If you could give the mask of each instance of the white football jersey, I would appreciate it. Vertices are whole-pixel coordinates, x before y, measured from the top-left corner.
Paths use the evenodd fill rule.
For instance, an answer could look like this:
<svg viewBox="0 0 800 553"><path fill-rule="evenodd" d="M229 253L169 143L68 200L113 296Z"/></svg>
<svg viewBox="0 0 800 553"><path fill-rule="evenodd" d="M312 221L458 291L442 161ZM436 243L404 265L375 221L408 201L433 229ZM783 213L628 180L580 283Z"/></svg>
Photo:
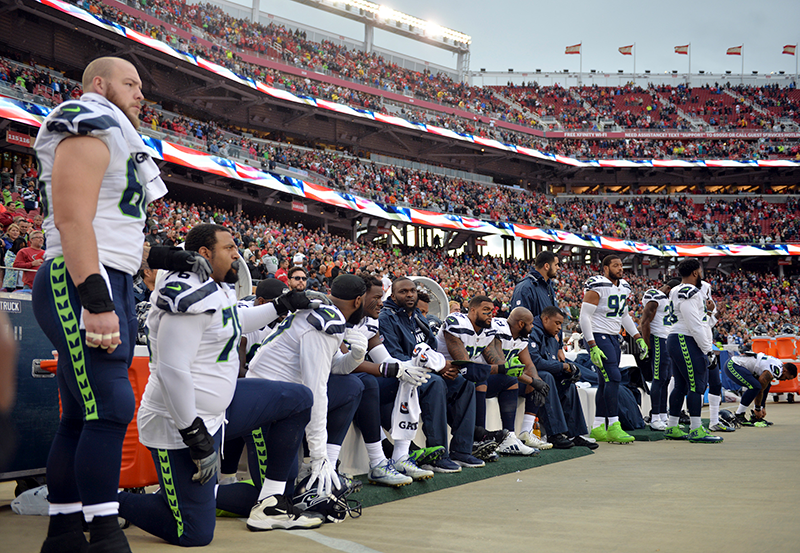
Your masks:
<svg viewBox="0 0 800 553"><path fill-rule="evenodd" d="M379 331L379 324L378 320L367 316L365 316L359 324L353 327L358 330L369 340L378 335Z"/></svg>
<svg viewBox="0 0 800 553"><path fill-rule="evenodd" d="M701 284L701 293L703 296L706 320L710 327L714 327L717 321L716 316L717 311L716 304L711 295L711 284L704 280ZM712 309L709 309L707 304L710 300L714 305Z"/></svg>
<svg viewBox="0 0 800 553"><path fill-rule="evenodd" d="M622 326L621 320L628 310L627 301L632 293L631 287L624 279L620 279L617 285L604 276L597 275L588 279L584 286L584 292L593 291L598 293L600 297L597 308L591 320L593 334L600 334L618 335Z"/></svg>
<svg viewBox="0 0 800 553"><path fill-rule="evenodd" d="M774 357L759 352L755 357L749 356L736 356L732 357L733 363L751 372L754 376L758 377L765 371L772 374L774 379L781 374L783 365L782 361Z"/></svg>
<svg viewBox="0 0 800 553"><path fill-rule="evenodd" d="M92 223L98 247L99 260L101 264L132 275L139 270L142 258L147 203L157 198L146 198L145 188L137 179L135 156L132 155L114 111L106 106L94 101L81 100L64 102L52 111L44 121L39 131L34 145L40 165L40 187L42 200L43 228L47 242L46 259L52 259L63 255L60 233L56 227L50 207L52 202L52 170L56 148L63 140L72 136L86 135L102 140L109 150L109 164L104 175L98 198L96 213Z"/></svg>
<svg viewBox="0 0 800 553"><path fill-rule="evenodd" d="M670 308L670 300L668 296L659 290L655 289L649 289L644 294L642 300L642 305L645 306L652 301L657 303L656 315L650 323L650 333L655 336L665 339L668 337L672 323Z"/></svg>
<svg viewBox="0 0 800 553"><path fill-rule="evenodd" d="M495 316L492 320L492 326L495 330L497 338L500 340L504 356L507 361L518 355L521 350L525 349L528 345L527 340L517 339L513 338L510 327L506 319Z"/></svg>
<svg viewBox="0 0 800 553"><path fill-rule="evenodd" d="M272 331L276 323L275 323L247 333L243 333L242 340L246 340L246 345L245 358L246 364L251 361L261 344ZM246 309L254 306L254 302L250 300L240 300L237 305L237 310Z"/></svg>
<svg viewBox="0 0 800 553"><path fill-rule="evenodd" d="M197 415L202 418L210 434L216 433L223 423L225 411L232 400L239 371L238 345L241 331L236 305L236 291L227 284L218 284L212 280L201 282L195 273L168 273L151 296L152 307L148 313L147 323L150 352L150 376L143 395L138 415L140 442L149 447L169 449L186 447L168 410L159 375L159 360L162 348L180 348L181 344L159 344L158 331L164 317L211 314L211 324L205 328L197 352L185 352L193 357L190 367L194 386L194 398Z"/></svg>
<svg viewBox="0 0 800 553"><path fill-rule="evenodd" d="M290 314L269 334L250 362L247 377L303 384L311 390L313 397L311 419L306 429L307 440L312 457L326 456L327 430L327 384L331 371L332 362L342 343L346 327L346 319L334 305L324 305L314 310L301 310Z"/></svg>
<svg viewBox="0 0 800 553"><path fill-rule="evenodd" d="M494 341L496 330L492 327L485 329L481 329L481 333L476 333L468 316L462 313L451 313L445 320L439 330L437 337L437 351L445 356L445 360L452 360L445 341L444 332L448 332L462 341L469 357L470 361L483 363L482 353L485 348Z"/></svg>
<svg viewBox="0 0 800 553"><path fill-rule="evenodd" d="M670 296L670 313L673 324L670 330L670 334L679 334L692 336L703 353L711 353L713 345L711 331L709 326L705 319L705 309L703 296L698 288L690 284L680 284L672 289Z"/></svg>

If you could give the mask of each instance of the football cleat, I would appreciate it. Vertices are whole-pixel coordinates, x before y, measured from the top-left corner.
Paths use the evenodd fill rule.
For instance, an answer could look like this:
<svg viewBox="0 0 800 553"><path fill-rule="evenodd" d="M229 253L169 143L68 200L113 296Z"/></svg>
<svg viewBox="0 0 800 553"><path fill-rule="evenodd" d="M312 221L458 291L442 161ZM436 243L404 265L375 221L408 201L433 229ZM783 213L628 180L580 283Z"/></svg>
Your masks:
<svg viewBox="0 0 800 553"><path fill-rule="evenodd" d="M619 421L617 421L609 426L607 430L606 441L610 443L628 444L634 442L635 438L623 430Z"/></svg>
<svg viewBox="0 0 800 553"><path fill-rule="evenodd" d="M412 483L413 479L409 476L399 473L394 466L394 462L390 459L385 459L374 467L371 468L368 474L368 481L373 484L382 485L393 487L401 487Z"/></svg>
<svg viewBox="0 0 800 553"><path fill-rule="evenodd" d="M529 432L522 432L518 438L521 442L529 447L541 450L548 450L553 448L553 444L542 440L537 436L533 433Z"/></svg>
<svg viewBox="0 0 800 553"><path fill-rule="evenodd" d="M413 480L418 481L432 478L434 475L433 471L418 467L410 457L407 455L399 459L394 461L394 467L397 472L401 474L412 478Z"/></svg>
<svg viewBox="0 0 800 553"><path fill-rule="evenodd" d="M496 462L500 459L500 455L495 451L484 461L489 462Z"/></svg>
<svg viewBox="0 0 800 553"><path fill-rule="evenodd" d="M657 420L652 420L649 424L650 429L654 431L664 431L666 428L666 422L659 419Z"/></svg>
<svg viewBox="0 0 800 553"><path fill-rule="evenodd" d="M709 426L708 430L712 432L734 432L735 428L727 424L720 420L720 422L716 424Z"/></svg>
<svg viewBox="0 0 800 553"><path fill-rule="evenodd" d="M680 426L674 426L665 428L665 438L672 440L688 440L688 434L682 430Z"/></svg>
<svg viewBox="0 0 800 553"><path fill-rule="evenodd" d="M252 509L247 522L247 528L252 531L264 531L276 529L293 529L297 528L308 529L320 527L324 522L324 516L318 513L303 511L297 508L282 495L272 495L258 502Z"/></svg>
<svg viewBox="0 0 800 553"><path fill-rule="evenodd" d="M442 446L433 446L415 450L409 453L409 456L417 466L429 465L446 455L446 449Z"/></svg>
<svg viewBox="0 0 800 553"><path fill-rule="evenodd" d="M698 429L692 430L689 434L688 441L692 443L720 443L724 440L721 436L714 436L710 435L704 427L700 426Z"/></svg>
<svg viewBox="0 0 800 553"><path fill-rule="evenodd" d="M607 442L607 431L603 425L592 428L589 436L597 442Z"/></svg>
<svg viewBox="0 0 800 553"><path fill-rule="evenodd" d="M591 450L596 450L599 446L597 443L588 440L582 436L576 436L572 438L573 446L582 447L586 447Z"/></svg>
<svg viewBox="0 0 800 553"><path fill-rule="evenodd" d="M498 449L498 443L491 439L486 439L481 441L477 441L473 443L472 456L482 460L485 460Z"/></svg>
<svg viewBox="0 0 800 553"><path fill-rule="evenodd" d="M502 455L524 455L529 456L538 454L539 450L528 446L521 442L516 436L514 432L509 432L506 437L497 449L497 452Z"/></svg>
<svg viewBox="0 0 800 553"><path fill-rule="evenodd" d="M747 419L746 415L742 413L739 413L734 415L737 423L742 426L754 427L754 423L751 420Z"/></svg>

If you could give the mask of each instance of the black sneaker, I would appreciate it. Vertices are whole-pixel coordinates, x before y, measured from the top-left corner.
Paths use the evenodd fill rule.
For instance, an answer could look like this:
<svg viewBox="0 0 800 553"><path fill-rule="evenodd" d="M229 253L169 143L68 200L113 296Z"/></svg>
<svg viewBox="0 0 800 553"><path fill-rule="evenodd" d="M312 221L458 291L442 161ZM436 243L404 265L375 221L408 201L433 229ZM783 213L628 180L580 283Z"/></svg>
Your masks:
<svg viewBox="0 0 800 553"><path fill-rule="evenodd" d="M562 433L548 436L548 442L553 444L554 449L568 449L574 447L574 443L568 439L566 435Z"/></svg>
<svg viewBox="0 0 800 553"><path fill-rule="evenodd" d="M474 442L482 442L490 439L494 441L499 445L505 440L509 432L508 430L503 429L495 431L488 431L484 428L476 425L474 435Z"/></svg>
<svg viewBox="0 0 800 553"><path fill-rule="evenodd" d="M477 441L473 443L472 456L484 461L496 451L499 445L493 440L488 438L481 441Z"/></svg>
<svg viewBox="0 0 800 553"><path fill-rule="evenodd" d="M739 414L735 414L735 418L738 423L742 426L754 427L754 423L747 419L746 415L742 413L737 413Z"/></svg>
<svg viewBox="0 0 800 553"><path fill-rule="evenodd" d="M574 445L578 447L586 447L591 450L595 450L600 446L596 442L592 442L586 439L581 436L574 436L571 441Z"/></svg>

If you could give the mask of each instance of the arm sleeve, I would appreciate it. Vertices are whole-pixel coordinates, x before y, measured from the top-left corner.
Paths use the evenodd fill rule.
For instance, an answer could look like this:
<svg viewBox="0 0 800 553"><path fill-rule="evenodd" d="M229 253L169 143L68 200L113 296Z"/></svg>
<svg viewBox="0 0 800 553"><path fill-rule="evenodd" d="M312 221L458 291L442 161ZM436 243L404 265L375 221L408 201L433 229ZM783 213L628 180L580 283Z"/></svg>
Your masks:
<svg viewBox="0 0 800 553"><path fill-rule="evenodd" d="M581 330L587 343L594 340L592 324L591 319L597 308L597 306L589 303L583 302L581 306L579 319Z"/></svg>
<svg viewBox="0 0 800 553"><path fill-rule="evenodd" d="M276 320L278 316L274 306L271 302L263 305L240 309L239 308L238 313L243 335L255 331L264 327Z"/></svg>
<svg viewBox="0 0 800 553"><path fill-rule="evenodd" d="M377 364L382 364L382 363L394 360L383 343L369 350L368 354L371 361Z"/></svg>
<svg viewBox="0 0 800 553"><path fill-rule="evenodd" d="M324 458L327 454L327 414L328 408L327 385L332 361L338 349L338 342L335 337L315 330L304 334L300 341L300 370L302 381L312 392L313 400L310 421L306 427L306 434L311 458Z"/></svg>
<svg viewBox="0 0 800 553"><path fill-rule="evenodd" d="M331 374L344 375L352 373L364 360L356 364L351 353L343 353L338 349L334 354L331 366Z"/></svg>
<svg viewBox="0 0 800 553"><path fill-rule="evenodd" d="M626 310L625 314L621 320L622 325L628 335L632 338L637 334L639 334L639 331L634 322L630 316L629 312Z"/></svg>
<svg viewBox="0 0 800 553"><path fill-rule="evenodd" d="M401 336L400 336L395 322L390 318L380 318L379 330L380 328L380 333L384 340L384 345L389 354L394 358L401 361L411 360L411 356L407 354L402 350L401 343Z"/></svg>
<svg viewBox="0 0 800 553"><path fill-rule="evenodd" d="M713 342L710 328L703 319L704 312L702 294L695 294L691 299L680 303L681 316L685 319L687 328L691 329L691 334L694 338L698 346L705 355L713 350Z"/></svg>
<svg viewBox="0 0 800 553"><path fill-rule="evenodd" d="M157 363L157 372L166 406L178 429L188 428L197 416L194 381L191 372L191 366L194 360L194 354L199 346L206 328L211 324L213 315L209 313L193 315L176 315L168 314L163 317L159 325L157 340L158 349L156 353ZM180 343L180 348L174 345Z"/></svg>

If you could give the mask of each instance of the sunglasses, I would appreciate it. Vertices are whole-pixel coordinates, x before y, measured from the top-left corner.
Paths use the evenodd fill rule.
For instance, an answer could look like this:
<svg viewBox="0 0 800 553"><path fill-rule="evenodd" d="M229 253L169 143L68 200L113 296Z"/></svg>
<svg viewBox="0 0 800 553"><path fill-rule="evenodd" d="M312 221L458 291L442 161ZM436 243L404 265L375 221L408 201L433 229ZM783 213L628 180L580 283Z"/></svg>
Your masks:
<svg viewBox="0 0 800 553"><path fill-rule="evenodd" d="M309 279L306 277L299 277L295 276L291 279L298 281L306 281Z"/></svg>

